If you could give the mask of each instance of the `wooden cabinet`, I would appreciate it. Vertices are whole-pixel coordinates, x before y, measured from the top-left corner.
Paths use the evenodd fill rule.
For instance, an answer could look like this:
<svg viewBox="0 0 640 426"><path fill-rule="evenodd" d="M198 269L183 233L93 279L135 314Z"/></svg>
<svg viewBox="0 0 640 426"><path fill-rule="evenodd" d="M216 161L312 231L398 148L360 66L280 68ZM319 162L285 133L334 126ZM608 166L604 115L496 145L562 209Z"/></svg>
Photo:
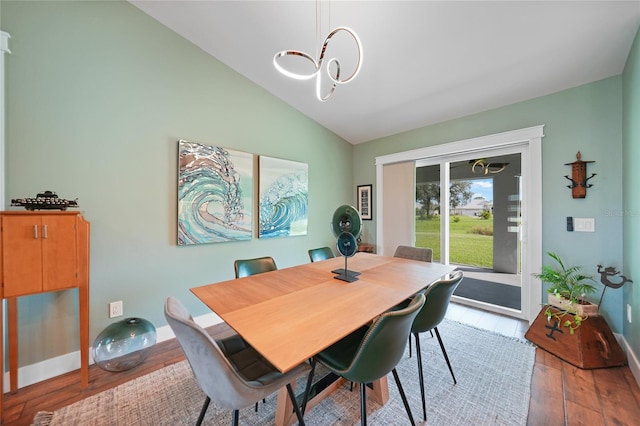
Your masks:
<svg viewBox="0 0 640 426"><path fill-rule="evenodd" d="M2 258L3 282L3 297L12 297L78 287L78 259L77 222L79 218L77 214L63 215L59 214L38 214L2 215L2 238L3 254Z"/></svg>
<svg viewBox="0 0 640 426"><path fill-rule="evenodd" d="M89 312L89 245L90 225L79 212L61 211L8 211L0 213L0 277L2 286L0 290L2 298L7 300L7 322L10 381L11 392L17 389L18 348L17 343L17 297L76 288L78 289L81 369L81 382L83 387L88 386ZM4 365L3 352L4 336L0 335L0 365ZM0 423L2 420L2 381L0 381ZM0 330L5 330L2 326L3 314L0 302Z"/></svg>

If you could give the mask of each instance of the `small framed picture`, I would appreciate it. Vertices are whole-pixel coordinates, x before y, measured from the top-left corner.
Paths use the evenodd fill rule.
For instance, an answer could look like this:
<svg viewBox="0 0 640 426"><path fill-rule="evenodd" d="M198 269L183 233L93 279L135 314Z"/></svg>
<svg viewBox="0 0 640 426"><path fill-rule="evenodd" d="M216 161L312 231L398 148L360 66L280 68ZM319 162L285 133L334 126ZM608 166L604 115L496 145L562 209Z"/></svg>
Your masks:
<svg viewBox="0 0 640 426"><path fill-rule="evenodd" d="M372 185L361 185L357 186L357 208L363 220L372 220Z"/></svg>

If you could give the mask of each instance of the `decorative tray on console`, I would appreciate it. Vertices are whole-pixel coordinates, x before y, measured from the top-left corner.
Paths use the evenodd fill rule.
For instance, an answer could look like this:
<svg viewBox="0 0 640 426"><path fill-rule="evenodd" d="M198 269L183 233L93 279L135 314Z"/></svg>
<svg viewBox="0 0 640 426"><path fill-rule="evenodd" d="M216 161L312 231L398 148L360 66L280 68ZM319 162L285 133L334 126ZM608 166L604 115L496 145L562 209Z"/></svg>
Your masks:
<svg viewBox="0 0 640 426"><path fill-rule="evenodd" d="M58 196L55 192L49 191L45 191L41 193L38 193L36 197L32 198L27 198L11 199L11 206L23 206L27 210L65 210L70 207L78 207L77 197L75 200L68 200L60 198Z"/></svg>

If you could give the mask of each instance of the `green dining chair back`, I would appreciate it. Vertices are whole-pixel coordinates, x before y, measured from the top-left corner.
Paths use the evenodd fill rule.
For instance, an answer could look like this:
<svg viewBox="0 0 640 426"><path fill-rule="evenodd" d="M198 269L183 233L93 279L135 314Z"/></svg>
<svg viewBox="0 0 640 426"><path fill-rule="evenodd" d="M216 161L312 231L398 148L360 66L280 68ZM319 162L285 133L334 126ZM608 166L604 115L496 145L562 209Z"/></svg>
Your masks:
<svg viewBox="0 0 640 426"><path fill-rule="evenodd" d="M263 257L235 260L234 264L235 276L237 278L241 278L266 272L277 270L276 264L273 258L268 256Z"/></svg>
<svg viewBox="0 0 640 426"><path fill-rule="evenodd" d="M436 336L455 385L457 382L448 355L437 327L441 323L445 316L453 293L463 279L463 273L460 271L455 271L446 278L440 279L426 288L423 293L426 299L425 303L413 322L411 332L415 338L419 378L421 392L423 411L423 417L426 422L426 408L422 359L420 347L420 333L433 330Z"/></svg>
<svg viewBox="0 0 640 426"><path fill-rule="evenodd" d="M360 384L361 408L361 424L366 426L366 385L383 377L392 372L412 426L415 423L403 389L395 367L403 356L414 319L424 304L425 298L422 294L417 294L406 307L402 309L389 311L379 316L370 324L359 329L316 355L315 359L331 371L347 380Z"/></svg>
<svg viewBox="0 0 640 426"><path fill-rule="evenodd" d="M195 379L205 394L206 398L196 424L201 425L211 400L220 407L232 410L232 425L238 425L239 409L251 405L282 388L286 387L300 425L304 425L304 420L291 386L297 377L310 372L311 368L306 362L283 374L276 369L252 347L236 334L223 339L215 340L200 326L196 323L184 305L175 297L167 297L165 304L165 317L184 353L194 374Z"/></svg>
<svg viewBox="0 0 640 426"><path fill-rule="evenodd" d="M336 257L330 247L322 247L308 250L308 252L311 262L315 262L332 258Z"/></svg>
<svg viewBox="0 0 640 426"><path fill-rule="evenodd" d="M234 261L234 266L235 278L241 278L258 274L276 270L277 268L275 261L272 257L266 256L262 257L246 259L241 259ZM256 413L258 410L258 402L256 401L255 408Z"/></svg>

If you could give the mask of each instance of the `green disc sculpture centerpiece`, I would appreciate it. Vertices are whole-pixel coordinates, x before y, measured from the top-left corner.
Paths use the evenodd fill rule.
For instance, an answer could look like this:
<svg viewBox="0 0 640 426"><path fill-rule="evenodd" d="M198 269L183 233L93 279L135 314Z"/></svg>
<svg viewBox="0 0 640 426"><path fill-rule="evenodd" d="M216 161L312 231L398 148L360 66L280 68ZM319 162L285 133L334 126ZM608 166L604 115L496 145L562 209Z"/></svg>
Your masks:
<svg viewBox="0 0 640 426"><path fill-rule="evenodd" d="M116 372L127 370L132 368L143 362L156 342L156 330L152 323L147 320L140 318L127 318L107 326L99 335L94 342L93 349L93 354L94 362L101 368L107 371Z"/></svg>
<svg viewBox="0 0 640 426"><path fill-rule="evenodd" d="M331 271L337 275L333 278L348 282L353 282L358 280L357 276L361 273L354 271L349 271L347 267L347 258L354 256L357 252L357 238L360 234L362 229L362 221L359 212L353 206L347 205L342 205L336 209L333 215L331 223L332 232L337 239L337 250L345 258L345 265L344 269L338 269Z"/></svg>

